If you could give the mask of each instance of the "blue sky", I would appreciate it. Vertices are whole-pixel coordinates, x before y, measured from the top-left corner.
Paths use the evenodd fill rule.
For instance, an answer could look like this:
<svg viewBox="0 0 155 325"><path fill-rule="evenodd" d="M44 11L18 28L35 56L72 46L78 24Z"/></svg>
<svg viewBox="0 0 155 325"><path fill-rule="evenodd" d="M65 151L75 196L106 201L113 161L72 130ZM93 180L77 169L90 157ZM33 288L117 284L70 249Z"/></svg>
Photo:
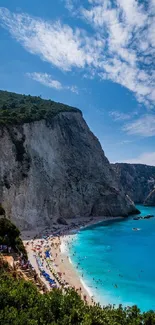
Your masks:
<svg viewBox="0 0 155 325"><path fill-rule="evenodd" d="M0 61L0 89L34 95L40 95L44 98L48 98L80 108L88 125L99 139L106 154L110 161L145 163L155 166L155 0L144 1L128 0L43 0L21 0L0 0L0 38L1 42Z"/></svg>

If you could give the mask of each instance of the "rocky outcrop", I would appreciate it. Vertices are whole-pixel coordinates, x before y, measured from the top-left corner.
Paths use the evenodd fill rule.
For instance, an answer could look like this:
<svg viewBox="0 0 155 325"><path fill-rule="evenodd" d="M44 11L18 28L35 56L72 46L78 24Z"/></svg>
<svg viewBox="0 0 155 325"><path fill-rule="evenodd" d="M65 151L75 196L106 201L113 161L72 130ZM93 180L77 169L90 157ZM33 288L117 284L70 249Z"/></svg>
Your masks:
<svg viewBox="0 0 155 325"><path fill-rule="evenodd" d="M111 165L116 173L118 182L120 182L126 194L128 194L131 199L136 203L140 203L143 204L146 199L155 186L155 166L149 166L141 164L116 163Z"/></svg>
<svg viewBox="0 0 155 325"><path fill-rule="evenodd" d="M155 206L155 189L152 191L151 191L147 197L144 202L144 205L149 206Z"/></svg>
<svg viewBox="0 0 155 325"><path fill-rule="evenodd" d="M34 228L38 226L49 225L55 220L61 217L67 219L74 216L77 218L83 216L126 216L137 211L131 200L125 195L116 178L115 174L103 152L99 142L89 129L80 112L61 112L49 120L42 120L21 125L16 126L10 125L0 127L0 202L6 211L6 215L12 219L20 229Z"/></svg>

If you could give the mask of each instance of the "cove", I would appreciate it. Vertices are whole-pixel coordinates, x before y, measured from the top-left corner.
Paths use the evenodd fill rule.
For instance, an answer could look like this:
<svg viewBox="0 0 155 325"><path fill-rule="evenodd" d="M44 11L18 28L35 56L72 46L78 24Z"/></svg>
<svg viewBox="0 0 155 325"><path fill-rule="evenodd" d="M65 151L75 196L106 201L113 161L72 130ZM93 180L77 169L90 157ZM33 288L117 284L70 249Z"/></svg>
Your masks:
<svg viewBox="0 0 155 325"><path fill-rule="evenodd" d="M70 257L73 264L76 268L81 278L85 285L94 297L96 302L100 302L101 305L106 304L123 304L123 306L129 306L136 304L143 312L151 309L155 310L155 301L154 297L155 291L155 218L144 220L133 220L134 215L125 219L105 221L99 224L93 225L81 230L77 233L69 251ZM155 207L145 207L137 204L137 208L141 211L142 216L149 214L155 215ZM139 231L133 231L132 228L139 228Z"/></svg>

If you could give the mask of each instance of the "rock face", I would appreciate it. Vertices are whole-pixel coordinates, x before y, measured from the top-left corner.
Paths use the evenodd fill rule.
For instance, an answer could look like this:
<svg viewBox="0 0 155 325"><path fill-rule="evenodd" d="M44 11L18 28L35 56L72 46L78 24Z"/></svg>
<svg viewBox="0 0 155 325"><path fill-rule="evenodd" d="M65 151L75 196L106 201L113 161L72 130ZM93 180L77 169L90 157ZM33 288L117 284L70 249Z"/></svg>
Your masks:
<svg viewBox="0 0 155 325"><path fill-rule="evenodd" d="M103 152L99 142L89 129L80 112L67 112L60 113L48 122L43 120L16 126L0 126L0 202L6 211L6 215L12 219L20 229L25 229L34 228L37 226L49 225L60 217L66 219L70 217L91 216L126 216L137 211L133 203L124 193L115 177L115 174Z"/></svg>
<svg viewBox="0 0 155 325"><path fill-rule="evenodd" d="M152 190L145 200L144 203L144 205L149 206L155 206L155 189L153 190Z"/></svg>
<svg viewBox="0 0 155 325"><path fill-rule="evenodd" d="M112 164L112 166L117 176L118 182L120 182L126 194L128 194L131 199L136 203L145 203L145 205L147 201L145 201L148 196L155 186L155 166L149 166L141 164L140 164L115 163L117 164Z"/></svg>

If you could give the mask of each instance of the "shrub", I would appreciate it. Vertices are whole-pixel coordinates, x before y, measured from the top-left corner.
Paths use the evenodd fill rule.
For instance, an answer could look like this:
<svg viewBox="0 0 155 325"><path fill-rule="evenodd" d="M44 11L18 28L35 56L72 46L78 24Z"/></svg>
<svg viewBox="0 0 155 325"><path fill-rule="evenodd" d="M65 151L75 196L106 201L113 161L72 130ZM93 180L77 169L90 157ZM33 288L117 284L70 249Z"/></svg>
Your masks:
<svg viewBox="0 0 155 325"><path fill-rule="evenodd" d="M29 96L17 94L5 91L0 91L0 125L21 124L35 121L43 119L47 120L51 120L54 116L61 112L81 112L77 109L76 108L49 100L42 99L39 97L33 96L27 95Z"/></svg>
<svg viewBox="0 0 155 325"><path fill-rule="evenodd" d="M20 232L16 226L9 220L6 218L0 218L0 244L2 245L6 245L12 247L13 250L22 253L24 258L27 259L27 254L24 246L22 241L19 236L20 236Z"/></svg>

